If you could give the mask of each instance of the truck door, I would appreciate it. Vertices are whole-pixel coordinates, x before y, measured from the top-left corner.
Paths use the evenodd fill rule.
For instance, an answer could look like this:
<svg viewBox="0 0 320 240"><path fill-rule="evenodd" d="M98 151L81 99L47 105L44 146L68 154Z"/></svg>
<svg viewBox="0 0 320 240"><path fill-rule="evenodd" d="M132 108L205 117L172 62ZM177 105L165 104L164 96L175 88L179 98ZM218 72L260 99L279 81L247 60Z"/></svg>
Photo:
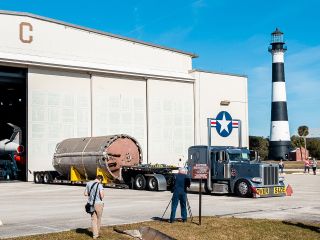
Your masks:
<svg viewBox="0 0 320 240"><path fill-rule="evenodd" d="M224 179L224 165L227 164L226 153L225 151L220 151L216 153L216 159L215 163L216 167L216 179Z"/></svg>
<svg viewBox="0 0 320 240"><path fill-rule="evenodd" d="M212 150L210 158L211 173L211 177L214 178L215 178L215 177L217 174L216 160L218 156L217 152L213 152Z"/></svg>

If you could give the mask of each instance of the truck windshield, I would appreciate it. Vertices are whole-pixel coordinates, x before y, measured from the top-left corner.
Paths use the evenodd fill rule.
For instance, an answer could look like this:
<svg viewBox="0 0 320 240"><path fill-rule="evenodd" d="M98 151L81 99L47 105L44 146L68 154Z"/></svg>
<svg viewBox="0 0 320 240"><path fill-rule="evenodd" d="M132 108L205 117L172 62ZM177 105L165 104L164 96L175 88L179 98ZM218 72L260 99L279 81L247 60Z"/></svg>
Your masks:
<svg viewBox="0 0 320 240"><path fill-rule="evenodd" d="M248 152L242 151L238 149L236 150L237 149L227 150L229 160L232 161L249 161L249 154Z"/></svg>

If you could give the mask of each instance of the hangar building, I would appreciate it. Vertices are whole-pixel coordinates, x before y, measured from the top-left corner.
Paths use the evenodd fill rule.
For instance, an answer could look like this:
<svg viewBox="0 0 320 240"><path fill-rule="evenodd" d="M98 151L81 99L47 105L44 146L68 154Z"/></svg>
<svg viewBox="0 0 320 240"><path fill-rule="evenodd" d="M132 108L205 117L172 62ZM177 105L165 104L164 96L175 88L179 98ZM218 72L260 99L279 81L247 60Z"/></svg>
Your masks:
<svg viewBox="0 0 320 240"><path fill-rule="evenodd" d="M241 138L242 146L248 146L248 109L247 76L196 70L192 66L192 59L198 56L194 54L79 26L27 13L0 11L0 124L10 122L21 127L23 131L23 143L26 148L26 163L21 174L28 180L33 180L32 171L52 170L52 157L57 143L66 138L106 135L124 133L135 137L142 146L144 163L164 163L174 165L178 164L179 158L186 160L188 147L197 144L207 144L207 118L216 116L221 111L227 111L235 119L241 120ZM238 132L234 130L229 137L220 137L217 131L212 140L214 145L238 145ZM0 134L0 139L9 138L3 130Z"/></svg>

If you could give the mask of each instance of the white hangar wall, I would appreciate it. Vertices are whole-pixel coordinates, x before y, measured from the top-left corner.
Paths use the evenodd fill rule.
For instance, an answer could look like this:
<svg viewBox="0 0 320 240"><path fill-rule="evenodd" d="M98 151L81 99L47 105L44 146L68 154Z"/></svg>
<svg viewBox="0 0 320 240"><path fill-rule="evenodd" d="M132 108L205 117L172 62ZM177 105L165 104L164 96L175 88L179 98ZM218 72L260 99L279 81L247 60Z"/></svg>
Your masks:
<svg viewBox="0 0 320 240"><path fill-rule="evenodd" d="M194 112L193 89L193 82L176 82L170 81L148 80L148 98L149 142L149 158L152 163L163 163L177 165L180 158L184 162L187 158L187 153L188 147L194 144Z"/></svg>
<svg viewBox="0 0 320 240"><path fill-rule="evenodd" d="M177 50L173 51L150 44L145 44L118 36L80 27L50 19L44 18L30 14L3 12L0 11L0 29L1 33L0 46L0 57L17 62L26 62L43 65L43 64L60 65L64 67L84 69L107 70L111 72L124 72L136 74L149 74L158 76L173 76L183 78L190 78L188 72L192 67L192 59L190 54L181 53ZM20 38L27 40L32 40L30 43L22 42Z"/></svg>
<svg viewBox="0 0 320 240"><path fill-rule="evenodd" d="M201 144L206 145L208 142L208 137L207 118L215 118L220 111L227 111L232 117L232 119L237 119L241 120L241 144L244 148L249 146L248 115L248 105L247 82L247 77L240 75L233 75L222 73L207 72L199 70L195 70L191 72L195 79L195 114L196 144ZM217 146L239 146L239 134L238 129L234 128L229 137L221 137L217 132L215 128L212 128L211 133L212 135L211 144ZM228 101L230 102L228 106L221 105L221 101Z"/></svg>

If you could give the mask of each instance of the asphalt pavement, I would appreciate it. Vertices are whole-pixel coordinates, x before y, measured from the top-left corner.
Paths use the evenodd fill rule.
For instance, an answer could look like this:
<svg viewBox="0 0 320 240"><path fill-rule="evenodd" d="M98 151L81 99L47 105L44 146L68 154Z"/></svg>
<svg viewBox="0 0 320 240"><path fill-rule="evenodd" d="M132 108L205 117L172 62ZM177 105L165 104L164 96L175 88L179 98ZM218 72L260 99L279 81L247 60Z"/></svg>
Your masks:
<svg viewBox="0 0 320 240"><path fill-rule="evenodd" d="M80 186L50 185L41 185L24 182L0 182L0 223L0 239L11 237L63 231L79 228L88 228L90 224L90 216L85 213L84 206L87 200L83 195L84 187ZM293 188L293 196L289 197L259 198L261 199L240 198L228 195L203 195L202 215L228 217L276 219L304 222L320 222L320 175L302 174L286 174L286 184L290 184ZM130 223L150 220L155 217L161 217L171 198L171 192L154 192L123 189L114 189L106 188L104 202L103 225L112 225ZM194 217L198 215L198 194L187 194ZM168 218L171 209L169 209L164 217ZM180 216L179 209L176 217Z"/></svg>

